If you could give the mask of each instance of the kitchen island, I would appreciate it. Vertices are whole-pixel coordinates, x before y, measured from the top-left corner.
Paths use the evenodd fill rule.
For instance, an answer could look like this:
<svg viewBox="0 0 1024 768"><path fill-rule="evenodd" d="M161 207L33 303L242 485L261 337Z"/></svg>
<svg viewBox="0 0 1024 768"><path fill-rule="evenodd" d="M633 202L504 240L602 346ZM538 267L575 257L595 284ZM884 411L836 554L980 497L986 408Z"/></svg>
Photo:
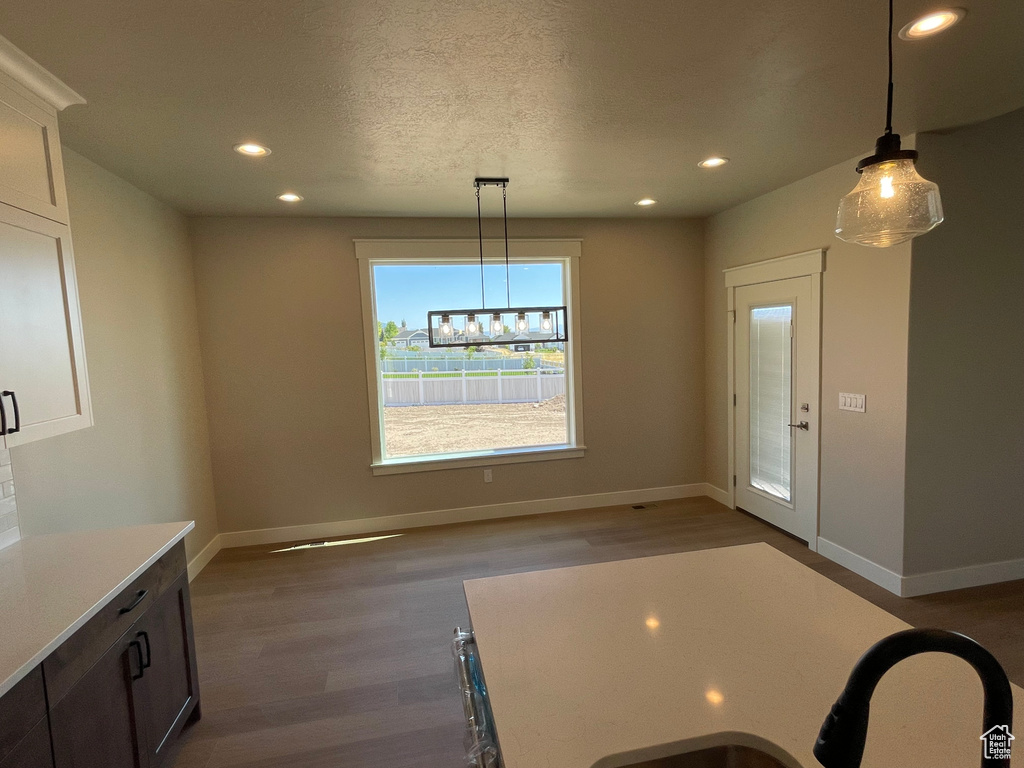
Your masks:
<svg viewBox="0 0 1024 768"><path fill-rule="evenodd" d="M741 744L761 749L792 768L816 768L812 749L819 727L860 655L877 640L910 626L764 543L465 581L466 597L505 768L614 768L644 760L726 744ZM947 655L925 654L901 662L882 679L872 700L871 721L863 763L864 768L977 766L981 756L982 692L978 676L964 661ZM1024 749L1015 749L1013 766L1024 766ZM1018 711L1024 701L1024 691L1013 685Z"/></svg>

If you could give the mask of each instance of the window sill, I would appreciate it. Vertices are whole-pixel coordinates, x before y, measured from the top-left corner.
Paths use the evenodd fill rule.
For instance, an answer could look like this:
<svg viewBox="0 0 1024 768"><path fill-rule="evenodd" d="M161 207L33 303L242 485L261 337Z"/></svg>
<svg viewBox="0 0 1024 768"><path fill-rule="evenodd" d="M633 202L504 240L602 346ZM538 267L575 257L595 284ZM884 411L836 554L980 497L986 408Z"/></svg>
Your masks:
<svg viewBox="0 0 1024 768"><path fill-rule="evenodd" d="M434 458L414 457L407 459L395 459L372 464L371 469L374 476L475 467L495 466L494 465L583 458L585 453L585 446L544 448L509 449L486 454L477 454L466 456L441 456Z"/></svg>

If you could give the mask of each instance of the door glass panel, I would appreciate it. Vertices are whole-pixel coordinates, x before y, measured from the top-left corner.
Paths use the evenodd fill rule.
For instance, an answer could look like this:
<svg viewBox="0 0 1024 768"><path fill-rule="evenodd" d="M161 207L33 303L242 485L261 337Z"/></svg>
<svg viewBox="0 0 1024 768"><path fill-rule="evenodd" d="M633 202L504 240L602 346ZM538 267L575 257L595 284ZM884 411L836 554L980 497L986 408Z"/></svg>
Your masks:
<svg viewBox="0 0 1024 768"><path fill-rule="evenodd" d="M750 461L750 485L785 501L791 501L792 453L791 447L792 385L792 304L750 309L750 405L749 409Z"/></svg>

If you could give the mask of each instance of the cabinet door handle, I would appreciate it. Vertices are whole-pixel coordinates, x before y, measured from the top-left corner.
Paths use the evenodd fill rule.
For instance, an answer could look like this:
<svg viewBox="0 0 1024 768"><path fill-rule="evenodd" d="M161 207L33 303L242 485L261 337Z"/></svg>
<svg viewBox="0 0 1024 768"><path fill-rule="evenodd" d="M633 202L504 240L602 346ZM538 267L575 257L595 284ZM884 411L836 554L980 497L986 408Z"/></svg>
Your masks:
<svg viewBox="0 0 1024 768"><path fill-rule="evenodd" d="M145 667L143 663L142 647L138 640L132 640L129 644L129 649L133 648L137 651L139 666L139 670L138 674L132 674L131 677L132 681L141 679L144 675ZM129 670L130 668L130 658L129 660Z"/></svg>
<svg viewBox="0 0 1024 768"><path fill-rule="evenodd" d="M145 641L146 653L145 662L143 662L141 667L143 670L148 669L151 665L151 648L148 633L145 631L138 631L136 638L140 637ZM141 660L141 654L140 656L140 662Z"/></svg>
<svg viewBox="0 0 1024 768"><path fill-rule="evenodd" d="M10 429L5 429L5 434L13 434L19 432L21 428L20 423L20 414L15 391L10 390L6 390L2 392L2 396L11 396L14 412L15 426Z"/></svg>
<svg viewBox="0 0 1024 768"><path fill-rule="evenodd" d="M4 397L0 396L0 436L3 436L7 434L7 421L6 412L4 408L3 402L3 398Z"/></svg>
<svg viewBox="0 0 1024 768"><path fill-rule="evenodd" d="M124 607L119 610L119 615L123 615L132 611L144 600L148 593L148 590L140 590L136 595L136 596L130 604Z"/></svg>

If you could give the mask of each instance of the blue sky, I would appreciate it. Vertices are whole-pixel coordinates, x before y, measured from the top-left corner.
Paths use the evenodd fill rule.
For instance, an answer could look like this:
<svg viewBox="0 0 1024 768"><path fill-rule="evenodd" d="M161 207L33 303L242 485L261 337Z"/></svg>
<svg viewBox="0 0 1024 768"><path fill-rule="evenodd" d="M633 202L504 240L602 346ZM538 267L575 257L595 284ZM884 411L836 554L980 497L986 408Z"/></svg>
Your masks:
<svg viewBox="0 0 1024 768"><path fill-rule="evenodd" d="M404 318L411 329L425 327L428 310L480 308L480 269L478 264L455 265L406 266L376 265L374 269L378 320L383 323L392 320L399 325ZM510 268L512 306L559 306L563 304L561 264L512 264ZM485 283L487 307L506 307L505 264L485 264Z"/></svg>

